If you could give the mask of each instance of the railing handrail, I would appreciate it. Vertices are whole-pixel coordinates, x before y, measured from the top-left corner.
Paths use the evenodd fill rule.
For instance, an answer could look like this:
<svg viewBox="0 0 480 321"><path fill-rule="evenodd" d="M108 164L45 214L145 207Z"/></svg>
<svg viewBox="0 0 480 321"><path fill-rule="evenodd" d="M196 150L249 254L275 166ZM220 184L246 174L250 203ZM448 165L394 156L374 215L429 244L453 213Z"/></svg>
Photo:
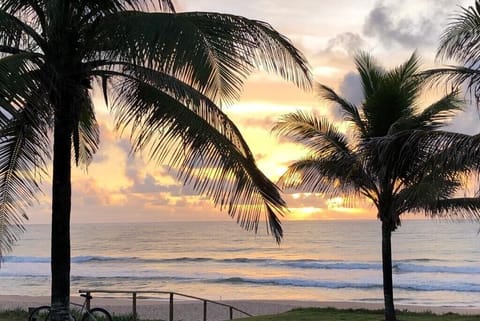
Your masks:
<svg viewBox="0 0 480 321"><path fill-rule="evenodd" d="M81 289L77 292L86 294L95 293L100 293L123 294L131 294L133 299L133 307L134 320L136 320L136 302L137 294L166 294L170 295L170 305L174 304L173 303L173 295L179 296L196 300L203 301L204 303L204 320L206 321L206 304L209 303L227 307L230 309L230 319L232 319L232 309L243 314L250 317L252 315L240 309L228 304L212 300L172 291L166 291L144 290L117 290L95 289ZM173 306L170 306L170 313L172 313ZM173 320L173 315L171 315L169 320Z"/></svg>

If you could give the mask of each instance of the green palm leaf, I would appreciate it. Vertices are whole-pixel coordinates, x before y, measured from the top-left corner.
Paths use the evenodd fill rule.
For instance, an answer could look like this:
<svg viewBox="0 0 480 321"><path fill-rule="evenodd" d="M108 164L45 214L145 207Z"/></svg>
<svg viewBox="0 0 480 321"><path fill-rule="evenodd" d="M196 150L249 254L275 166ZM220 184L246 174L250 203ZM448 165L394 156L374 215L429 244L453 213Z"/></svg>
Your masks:
<svg viewBox="0 0 480 321"><path fill-rule="evenodd" d="M475 7L462 8L458 15L454 17L442 35L440 40L440 44L437 55L438 58L451 58L456 59L462 62L466 65L475 64L479 57L480 31L480 5L477 0Z"/></svg>
<svg viewBox="0 0 480 321"><path fill-rule="evenodd" d="M4 251L9 251L23 229L22 223L26 218L25 209L35 200L35 196L39 190L38 181L45 175L46 161L49 157L48 148L49 139L47 135L48 115L41 107L42 98L38 96L36 85L29 76L33 67L28 61L29 55L20 54L0 59L0 91L1 95L0 102L0 258ZM15 74L14 71L21 71Z"/></svg>
<svg viewBox="0 0 480 321"><path fill-rule="evenodd" d="M94 112L94 108L89 98L88 93L84 92L85 95L83 103L79 107L78 118L75 123L76 125L73 130L73 143L75 160L77 165L82 164L86 167L92 162L94 155L98 149L100 138L100 130Z"/></svg>
<svg viewBox="0 0 480 321"><path fill-rule="evenodd" d="M335 103L339 105L343 113L344 119L346 121L352 122L355 126L358 131L364 136L367 134L359 111L357 107L353 104L349 102L345 99L339 96L330 88L321 84L318 86L318 90L320 97L327 100Z"/></svg>
<svg viewBox="0 0 480 321"><path fill-rule="evenodd" d="M183 13L179 14L123 12L103 19L96 25L97 35L92 44L92 50L102 52L106 58L153 67L187 82L214 100L230 102L238 98L245 78L254 68L261 68L278 74L284 78L290 80L303 87L309 87L310 77L305 59L293 46L290 41L275 31L267 24L237 16L211 13Z"/></svg>
<svg viewBox="0 0 480 321"><path fill-rule="evenodd" d="M459 66L449 66L442 68L428 70L420 74L425 77L435 84L444 79L450 85L454 87L458 87L463 84L466 84L468 92L478 100L480 93L478 62L480 59L480 2L476 0L475 5L467 8L463 8L454 16L442 35L440 41L440 45L437 52L437 59L442 60L452 59L458 62Z"/></svg>
<svg viewBox="0 0 480 321"><path fill-rule="evenodd" d="M458 114L458 112L463 110L464 105L462 100L458 98L458 91L452 91L423 110L421 114L418 115L417 119L422 125L422 129L427 130L435 130L448 125L451 120Z"/></svg>
<svg viewBox="0 0 480 321"><path fill-rule="evenodd" d="M346 137L333 125L326 118L319 118L314 115L310 115L300 111L285 115L276 123L272 130L277 133L286 137L303 145L312 151L312 153L319 157L336 158L343 158L347 155L350 155L350 150L347 143Z"/></svg>

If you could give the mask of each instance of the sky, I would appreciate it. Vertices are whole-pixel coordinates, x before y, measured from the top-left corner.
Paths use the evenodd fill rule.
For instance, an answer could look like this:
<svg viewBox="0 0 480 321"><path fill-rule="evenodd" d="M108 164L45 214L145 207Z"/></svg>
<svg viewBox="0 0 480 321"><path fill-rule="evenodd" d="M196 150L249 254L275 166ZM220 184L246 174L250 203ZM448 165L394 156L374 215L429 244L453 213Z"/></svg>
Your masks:
<svg viewBox="0 0 480 321"><path fill-rule="evenodd" d="M459 7L473 5L475 1L427 0L382 1L372 0L338 0L334 1L318 0L176 0L177 11L212 11L239 15L268 22L277 30L289 38L304 54L312 67L315 80L334 89L353 102L361 101L358 78L354 69L353 54L359 50L370 52L384 67L390 68L402 63L415 51L421 56L424 69L442 64L434 59L440 34ZM175 171L161 164L150 164L143 155L129 156L130 146L127 137L121 136L113 130L113 121L107 110L99 93L94 92L95 107L101 127L101 140L100 149L88 170L74 168L72 180L72 222L128 222L230 220L229 216L213 206L209 200L196 194L190 186L182 186L175 178ZM304 151L294 144L279 140L269 131L282 114L298 110L313 111L320 115L336 117L336 108L321 101L314 91L306 92L273 75L257 72L249 77L239 101L225 108L226 113L237 124L254 154L259 167L270 178L275 181L292 161L301 157ZM317 195L283 194L291 211L283 220L316 219L376 219L375 210L367 204L354 208L346 208L341 198L329 199ZM29 223L50 223L50 195L51 183L47 180L42 184L44 192L39 198L39 203L28 209ZM472 134L480 131L480 119L475 110L471 108L456 118L450 129Z"/></svg>

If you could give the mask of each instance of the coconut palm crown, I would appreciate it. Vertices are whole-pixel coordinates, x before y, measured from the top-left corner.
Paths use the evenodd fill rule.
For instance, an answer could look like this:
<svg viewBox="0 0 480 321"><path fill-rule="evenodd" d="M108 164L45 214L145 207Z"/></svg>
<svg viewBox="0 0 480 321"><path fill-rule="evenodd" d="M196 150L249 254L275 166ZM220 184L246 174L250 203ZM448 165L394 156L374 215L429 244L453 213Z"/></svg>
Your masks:
<svg viewBox="0 0 480 321"><path fill-rule="evenodd" d="M69 320L71 173L71 163L88 166L99 146L99 129L91 97L94 86L100 89L115 118L117 128L131 139L133 152L145 151L152 160L168 164L178 170L178 177L182 182L191 184L199 193L208 196L247 230L257 230L260 217L265 216L270 231L278 241L283 236L279 218L286 207L277 188L256 166L252 153L237 128L219 106L233 101L239 97L244 80L253 69L264 69L307 89L310 83L310 72L303 55L283 36L266 23L228 14L193 12L176 13L171 0L0 0L0 256L9 251L23 229L27 207L33 203L47 174L46 166L53 160L52 194L52 320Z"/></svg>
<svg viewBox="0 0 480 321"><path fill-rule="evenodd" d="M480 96L480 4L480 0L476 0L474 6L464 7L452 17L450 22L445 29L440 39L440 44L437 53L437 59L441 61L454 61L456 65L448 65L444 67L428 70L423 73L429 77L432 81L446 80L449 85L456 86L465 85L469 93L479 102Z"/></svg>
<svg viewBox="0 0 480 321"><path fill-rule="evenodd" d="M297 112L285 115L278 121L273 130L279 134L303 145L309 152L305 157L292 163L279 181L281 187L297 191L322 194L328 197L343 197L348 200L367 199L376 207L378 219L382 222L382 252L385 310L385 318L389 321L396 320L393 299L391 246L391 234L401 223L401 215L405 213L422 213L434 217L453 217L457 215L480 218L480 201L475 198L453 198L461 186L461 177L451 168L439 166L434 157L441 154L442 134L450 141L451 135L438 131L462 108L456 92L450 93L423 109L416 105L424 83L423 77L415 77L419 70L419 60L414 53L405 63L391 70L384 70L369 54L359 53L355 59L357 70L360 76L364 97L363 102L358 106L341 97L333 89L320 84L318 88L321 97L333 103L340 108L344 121L351 125L351 135L343 134L334 123L328 119L303 112ZM419 133L435 133L435 139L409 139ZM428 146L427 141L433 142L436 146Z"/></svg>

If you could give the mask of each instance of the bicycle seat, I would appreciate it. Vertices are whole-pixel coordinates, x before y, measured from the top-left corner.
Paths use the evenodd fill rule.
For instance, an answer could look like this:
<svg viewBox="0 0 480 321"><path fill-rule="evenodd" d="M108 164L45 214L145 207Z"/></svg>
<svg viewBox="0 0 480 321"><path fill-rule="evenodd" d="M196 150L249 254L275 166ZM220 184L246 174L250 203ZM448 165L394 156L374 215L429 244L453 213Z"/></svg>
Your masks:
<svg viewBox="0 0 480 321"><path fill-rule="evenodd" d="M90 299L94 298L89 294L85 293L80 294L81 297L85 297L85 298L90 300Z"/></svg>

